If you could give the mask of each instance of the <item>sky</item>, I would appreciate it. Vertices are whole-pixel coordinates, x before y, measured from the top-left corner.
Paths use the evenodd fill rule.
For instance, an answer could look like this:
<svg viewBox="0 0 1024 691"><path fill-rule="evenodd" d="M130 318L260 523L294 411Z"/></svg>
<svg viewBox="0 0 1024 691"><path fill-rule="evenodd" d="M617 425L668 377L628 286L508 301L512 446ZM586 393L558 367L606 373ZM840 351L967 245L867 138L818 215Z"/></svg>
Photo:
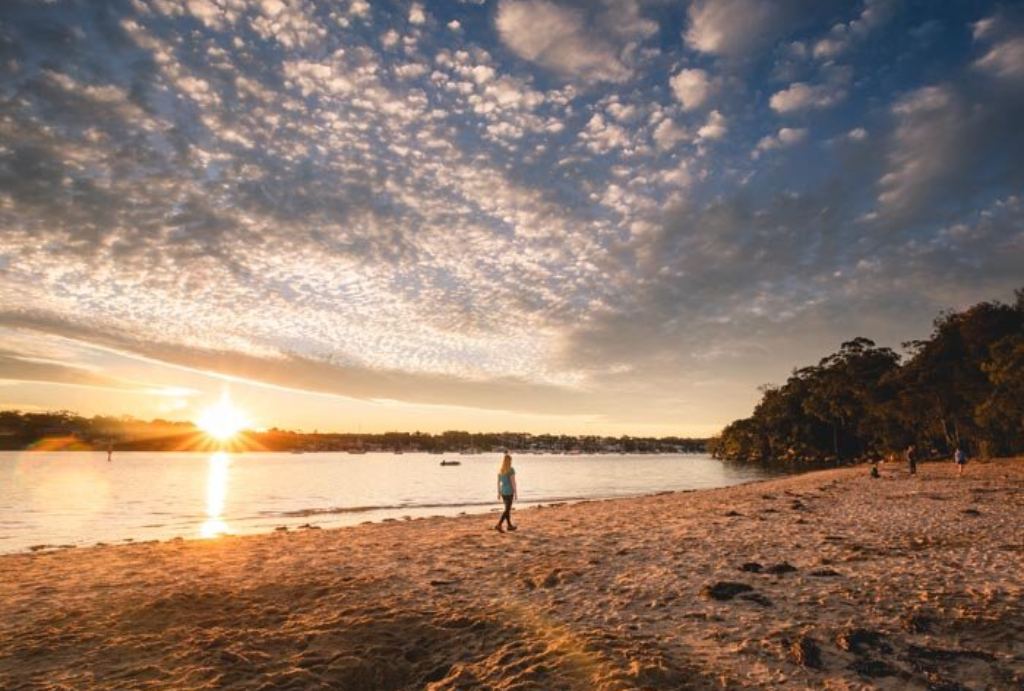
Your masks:
<svg viewBox="0 0 1024 691"><path fill-rule="evenodd" d="M751 412L761 384L777 383L858 335L892 347L927 335L938 311L1011 296L1024 274L1024 5L972 0L453 0L442 2L339 0L4 0L0 5L0 407L190 419L226 392L258 425L322 431L467 430L704 436Z"/></svg>

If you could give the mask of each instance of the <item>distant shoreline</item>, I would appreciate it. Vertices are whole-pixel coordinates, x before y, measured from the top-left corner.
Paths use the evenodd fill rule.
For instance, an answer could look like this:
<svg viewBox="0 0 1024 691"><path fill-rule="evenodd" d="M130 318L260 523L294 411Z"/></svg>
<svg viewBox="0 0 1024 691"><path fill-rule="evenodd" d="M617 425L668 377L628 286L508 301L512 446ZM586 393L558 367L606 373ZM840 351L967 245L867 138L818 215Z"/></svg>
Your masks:
<svg viewBox="0 0 1024 691"><path fill-rule="evenodd" d="M30 412L0 409L0 449L23 450L40 447L50 450L105 450L112 444L115 451L246 450L286 452L361 452L380 451L452 453L526 453L540 451L569 454L639 452L707 453L709 438L673 436L659 437L555 434L516 432L474 432L451 430L440 433L404 432L363 433L359 432L299 432L277 428L241 429L228 440L216 440L191 421L141 420L128 416L84 416L68 411Z"/></svg>
<svg viewBox="0 0 1024 691"><path fill-rule="evenodd" d="M386 450L371 450L353 453L345 450L325 451L303 451L298 454L286 450L236 449L223 448L174 450L166 449L124 449L114 448L114 454L139 453L155 454L166 453L180 454L184 453L206 455L219 452L235 454L252 454L261 453L265 454L300 455L310 454L365 455L375 454L382 455L425 454L435 456L445 455L453 457L466 456L457 450L440 452L405 451L397 452ZM561 452L543 452L537 451L529 452L510 450L512 455L535 456L557 455L564 456L614 456L651 455L712 456L702 451L657 451L635 452L591 452L572 454ZM56 449L4 448L0 447L0 453L78 453L107 454L106 448L64 448ZM490 456L503 454L504 450L480 452L468 455L477 456ZM742 462L732 459L715 459L727 462Z"/></svg>

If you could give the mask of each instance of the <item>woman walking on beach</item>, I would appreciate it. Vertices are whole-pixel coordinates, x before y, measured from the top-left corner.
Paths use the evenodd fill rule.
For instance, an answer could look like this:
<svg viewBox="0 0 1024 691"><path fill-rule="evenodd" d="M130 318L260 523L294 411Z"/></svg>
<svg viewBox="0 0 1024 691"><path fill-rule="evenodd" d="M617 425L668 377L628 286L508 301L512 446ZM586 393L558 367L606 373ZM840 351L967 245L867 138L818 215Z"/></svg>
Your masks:
<svg viewBox="0 0 1024 691"><path fill-rule="evenodd" d="M511 523L511 513L513 501L518 498L516 480L511 456L506 452L504 456L498 476L498 481L497 485L499 500L503 501L505 508L495 528L499 532L504 532L502 524L506 522L509 531L516 531L516 526Z"/></svg>

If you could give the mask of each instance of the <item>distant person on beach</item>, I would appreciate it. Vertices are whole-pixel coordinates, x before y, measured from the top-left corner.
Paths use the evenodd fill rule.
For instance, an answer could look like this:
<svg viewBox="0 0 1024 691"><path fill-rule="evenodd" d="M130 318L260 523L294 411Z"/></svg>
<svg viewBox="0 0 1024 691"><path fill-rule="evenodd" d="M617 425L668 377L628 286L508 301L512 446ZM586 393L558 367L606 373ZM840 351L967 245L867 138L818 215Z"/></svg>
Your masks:
<svg viewBox="0 0 1024 691"><path fill-rule="evenodd" d="M954 462L958 467L958 477L963 476L963 471L967 461L967 455L959 445L954 452Z"/></svg>
<svg viewBox="0 0 1024 691"><path fill-rule="evenodd" d="M516 479L511 456L506 452L504 456L498 476L497 486L499 499L504 502L504 510L495 528L499 532L504 532L502 525L506 522L509 532L518 529L511 523L511 513L513 501L518 499Z"/></svg>
<svg viewBox="0 0 1024 691"><path fill-rule="evenodd" d="M917 469L917 451L914 445L909 445L906 451L906 457L908 464L909 471L911 475L916 475Z"/></svg>
<svg viewBox="0 0 1024 691"><path fill-rule="evenodd" d="M111 462L112 460L113 448L113 444L112 442L108 442L107 447L107 462Z"/></svg>

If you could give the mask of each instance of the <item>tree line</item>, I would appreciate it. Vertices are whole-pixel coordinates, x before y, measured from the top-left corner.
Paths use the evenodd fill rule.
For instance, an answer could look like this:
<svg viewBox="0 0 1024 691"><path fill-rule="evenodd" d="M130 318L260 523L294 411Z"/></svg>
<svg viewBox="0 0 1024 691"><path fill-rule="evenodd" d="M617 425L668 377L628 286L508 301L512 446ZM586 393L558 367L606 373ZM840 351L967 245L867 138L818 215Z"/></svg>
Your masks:
<svg viewBox="0 0 1024 691"><path fill-rule="evenodd" d="M519 432L481 433L454 430L435 434L420 432L388 432L375 434L300 432L274 427L264 431L246 430L232 447L236 450L271 451L413 451L443 453L466 451L491 452L498 448L518 451L600 453L647 453L670 452L701 453L706 451L707 439L695 438L532 434ZM0 449L15 450L25 449L70 450L106 449L108 444L121 451L162 451L207 450L212 445L192 422L157 419L146 422L130 416L96 416L89 418L69 411L37 412L8 410L0 412Z"/></svg>
<svg viewBox="0 0 1024 691"><path fill-rule="evenodd" d="M816 365L796 369L783 386L762 386L762 397L750 417L733 422L708 444L712 453L720 458L745 461L842 462L883 458L914 445L928 455L947 455L959 446L972 455L989 456L1024 454L1024 288L1015 292L1016 303L983 302L961 312L949 311L937 316L929 339L904 343L905 357L862 336L847 342Z"/></svg>

